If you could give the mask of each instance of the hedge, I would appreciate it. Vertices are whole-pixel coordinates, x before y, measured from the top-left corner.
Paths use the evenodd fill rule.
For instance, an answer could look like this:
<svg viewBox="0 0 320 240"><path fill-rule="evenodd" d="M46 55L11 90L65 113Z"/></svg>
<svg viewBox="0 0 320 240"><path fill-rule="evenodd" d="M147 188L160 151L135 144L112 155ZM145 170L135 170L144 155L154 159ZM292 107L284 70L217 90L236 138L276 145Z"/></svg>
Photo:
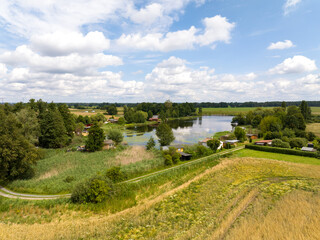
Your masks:
<svg viewBox="0 0 320 240"><path fill-rule="evenodd" d="M299 150L290 149L274 147L261 146L259 145L247 144L246 143L245 148L250 149L261 151L277 153L293 155L309 157L317 158L318 157L318 153L316 152L307 152Z"/></svg>

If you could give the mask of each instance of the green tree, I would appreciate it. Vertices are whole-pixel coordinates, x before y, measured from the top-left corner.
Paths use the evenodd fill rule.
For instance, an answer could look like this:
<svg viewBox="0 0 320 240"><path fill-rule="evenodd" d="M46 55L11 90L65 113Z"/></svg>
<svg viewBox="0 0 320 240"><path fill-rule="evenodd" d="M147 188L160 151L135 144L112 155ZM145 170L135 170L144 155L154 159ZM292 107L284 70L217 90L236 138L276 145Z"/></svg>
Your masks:
<svg viewBox="0 0 320 240"><path fill-rule="evenodd" d="M116 115L118 113L116 105L111 105L107 107L107 111L109 115Z"/></svg>
<svg viewBox="0 0 320 240"><path fill-rule="evenodd" d="M262 133L264 133L268 131L274 132L279 131L282 129L282 123L280 119L274 116L267 116L263 118L259 126Z"/></svg>
<svg viewBox="0 0 320 240"><path fill-rule="evenodd" d="M66 104L62 104L58 106L58 109L63 119L65 128L66 128L67 133L69 137L69 138L70 143L74 135L75 125L75 118L73 114L70 111L67 105Z"/></svg>
<svg viewBox="0 0 320 240"><path fill-rule="evenodd" d="M201 115L202 115L202 107L199 107L198 114Z"/></svg>
<svg viewBox="0 0 320 240"><path fill-rule="evenodd" d="M105 139L105 135L103 129L101 129L98 125L94 124L89 130L89 133L88 138L86 142L86 149L91 152L99 151L102 150L103 146L103 143Z"/></svg>
<svg viewBox="0 0 320 240"><path fill-rule="evenodd" d="M286 107L286 102L284 100L281 105L281 106L285 111Z"/></svg>
<svg viewBox="0 0 320 240"><path fill-rule="evenodd" d="M40 126L38 120L37 115L35 111L29 108L25 108L20 111L16 113L16 118L20 124L20 130L22 134L30 143L34 144L38 144L39 137L40 133Z"/></svg>
<svg viewBox="0 0 320 240"><path fill-rule="evenodd" d="M212 140L207 141L207 146L209 146L211 150L215 151L215 153L220 145L220 141L216 139L212 139Z"/></svg>
<svg viewBox="0 0 320 240"><path fill-rule="evenodd" d="M148 119L152 118L153 117L153 113L150 109L148 112Z"/></svg>
<svg viewBox="0 0 320 240"><path fill-rule="evenodd" d="M41 133L39 139L39 144L41 147L48 148L57 148L65 146L68 144L69 140L63 119L60 113L53 104L50 104L50 106L47 111L42 114L42 118L40 122L40 129Z"/></svg>
<svg viewBox="0 0 320 240"><path fill-rule="evenodd" d="M124 117L120 117L118 120L118 124L123 125L125 124L125 121Z"/></svg>
<svg viewBox="0 0 320 240"><path fill-rule="evenodd" d="M305 120L309 120L311 117L311 109L308 105L306 101L303 100L300 105L300 110Z"/></svg>
<svg viewBox="0 0 320 240"><path fill-rule="evenodd" d="M0 180L4 180L4 181L31 177L34 173L33 167L36 163L40 156L39 151L20 133L19 126L20 125L17 121L14 116L10 114L6 116L6 114L2 111L0 111L0 118L2 121L0 127L0 133L1 137L0 140Z"/></svg>
<svg viewBox="0 0 320 240"><path fill-rule="evenodd" d="M113 129L109 130L109 131L107 135L107 138L114 141L116 144L117 145L123 141L123 135L121 131L117 129Z"/></svg>
<svg viewBox="0 0 320 240"><path fill-rule="evenodd" d="M165 123L160 123L156 130L156 134L159 139L160 140L158 140L161 146L171 145L169 144L173 141L174 141L175 138L172 130L169 125L168 125Z"/></svg>
<svg viewBox="0 0 320 240"><path fill-rule="evenodd" d="M234 131L234 133L237 139L242 142L245 140L246 136L246 134L244 130L240 127L236 127Z"/></svg>
<svg viewBox="0 0 320 240"><path fill-rule="evenodd" d="M295 106L291 106L287 108L287 114L284 121L285 121L285 127L292 129L294 129L305 130L306 126L305 120L299 108Z"/></svg>
<svg viewBox="0 0 320 240"><path fill-rule="evenodd" d="M148 150L150 150L154 148L156 144L155 141L152 136L151 136L147 143L146 148Z"/></svg>

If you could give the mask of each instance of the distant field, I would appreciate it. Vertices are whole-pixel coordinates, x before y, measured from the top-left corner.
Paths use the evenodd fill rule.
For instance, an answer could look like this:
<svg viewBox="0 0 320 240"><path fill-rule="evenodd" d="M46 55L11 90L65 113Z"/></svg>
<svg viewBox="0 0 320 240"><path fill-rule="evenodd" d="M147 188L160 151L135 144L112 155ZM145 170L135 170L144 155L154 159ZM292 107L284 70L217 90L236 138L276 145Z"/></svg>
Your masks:
<svg viewBox="0 0 320 240"><path fill-rule="evenodd" d="M240 113L244 113L244 114L252 110L254 110L257 108L255 107L245 107L241 108L242 107L238 108L204 108L202 109L203 115L235 115ZM320 107L311 107L312 113L312 114L319 115L320 115ZM275 107L262 107L262 109L272 109Z"/></svg>
<svg viewBox="0 0 320 240"><path fill-rule="evenodd" d="M235 115L241 113L246 113L252 110L256 109L256 107L246 107L242 108L204 108L202 109L203 115ZM263 109L271 109L274 107L263 107Z"/></svg>
<svg viewBox="0 0 320 240"><path fill-rule="evenodd" d="M306 131L315 133L319 138L320 136L320 123L310 123L312 124L307 124L307 128Z"/></svg>
<svg viewBox="0 0 320 240"><path fill-rule="evenodd" d="M71 113L78 115L87 116L92 116L98 114L96 113L101 113L103 114L107 112L105 110L97 109L74 109L70 108ZM117 108L118 112L117 116L122 115L123 115L123 107L119 107ZM107 117L111 117L111 115L104 115Z"/></svg>
<svg viewBox="0 0 320 240"><path fill-rule="evenodd" d="M312 114L316 115L320 115L320 107L311 107Z"/></svg>

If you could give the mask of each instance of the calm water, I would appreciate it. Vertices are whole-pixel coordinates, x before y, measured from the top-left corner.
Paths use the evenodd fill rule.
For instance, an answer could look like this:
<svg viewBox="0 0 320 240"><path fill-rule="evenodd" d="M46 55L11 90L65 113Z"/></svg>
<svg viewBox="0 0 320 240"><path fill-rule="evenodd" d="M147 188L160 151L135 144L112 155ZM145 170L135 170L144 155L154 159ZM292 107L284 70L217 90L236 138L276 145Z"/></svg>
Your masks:
<svg viewBox="0 0 320 240"><path fill-rule="evenodd" d="M168 123L173 130L175 138L174 144L193 144L207 137L213 136L215 132L228 131L232 130L231 124L232 116L204 116L189 120L177 120L169 121ZM156 140L157 138L155 134L156 125L150 126L137 127L130 129L126 129L124 141L126 141L130 145L145 145L151 135Z"/></svg>

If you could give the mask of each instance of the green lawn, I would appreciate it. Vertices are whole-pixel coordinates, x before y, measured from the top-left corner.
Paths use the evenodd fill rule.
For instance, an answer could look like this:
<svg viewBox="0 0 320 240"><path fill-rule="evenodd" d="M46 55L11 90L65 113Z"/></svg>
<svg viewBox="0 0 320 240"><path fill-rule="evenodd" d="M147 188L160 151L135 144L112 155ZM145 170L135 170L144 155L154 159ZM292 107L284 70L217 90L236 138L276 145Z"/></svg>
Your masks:
<svg viewBox="0 0 320 240"><path fill-rule="evenodd" d="M320 165L320 159L315 158L298 156L292 155L283 154L267 152L257 151L249 149L244 149L234 153L232 156L237 157L244 157L263 158L272 159L277 160L291 162L295 163L299 163L315 165Z"/></svg>

